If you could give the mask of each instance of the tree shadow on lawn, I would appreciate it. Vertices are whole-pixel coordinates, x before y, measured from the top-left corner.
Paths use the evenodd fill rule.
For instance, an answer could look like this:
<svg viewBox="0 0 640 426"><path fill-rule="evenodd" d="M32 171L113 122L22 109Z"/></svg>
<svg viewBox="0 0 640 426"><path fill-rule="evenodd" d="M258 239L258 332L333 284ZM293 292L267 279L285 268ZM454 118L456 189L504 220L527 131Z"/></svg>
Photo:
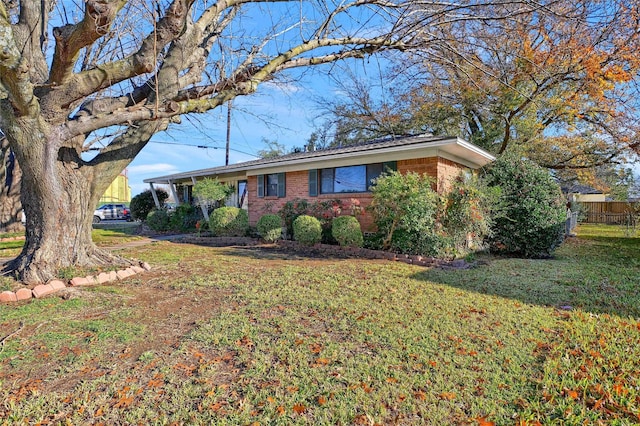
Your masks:
<svg viewBox="0 0 640 426"><path fill-rule="evenodd" d="M300 246L298 248L284 247L273 244L263 244L259 245L220 247L220 254L238 257L246 257L261 260L276 260L305 261L309 259L316 261L320 261L325 260L330 261L352 259L358 258L357 256L338 250L332 253L328 253L324 250L312 247Z"/></svg>
<svg viewBox="0 0 640 426"><path fill-rule="evenodd" d="M640 239L598 237L586 239L576 238L567 240L551 259L526 259L499 257L488 255L480 256L476 267L464 270L447 270L435 268L413 275L415 279L452 286L464 290L518 300L524 303L555 307L559 309L579 309L596 314L603 313L626 317L640 317Z"/></svg>

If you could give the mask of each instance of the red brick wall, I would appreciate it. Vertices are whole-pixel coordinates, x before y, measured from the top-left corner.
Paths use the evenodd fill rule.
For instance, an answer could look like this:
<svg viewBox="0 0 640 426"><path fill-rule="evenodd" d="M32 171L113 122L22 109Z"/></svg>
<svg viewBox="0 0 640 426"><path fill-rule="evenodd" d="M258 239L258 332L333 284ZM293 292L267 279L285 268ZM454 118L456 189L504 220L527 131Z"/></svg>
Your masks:
<svg viewBox="0 0 640 426"><path fill-rule="evenodd" d="M458 163L442 158L438 158L438 183L437 190L439 194L444 194L450 191L453 180L463 171L468 169L468 168Z"/></svg>
<svg viewBox="0 0 640 426"><path fill-rule="evenodd" d="M409 172L413 172L421 174L426 174L434 179L432 186L434 190L438 190L437 184L438 162L438 158L434 157L430 157L428 158L422 158L398 161L397 164L397 169L400 173L405 174Z"/></svg>
<svg viewBox="0 0 640 426"><path fill-rule="evenodd" d="M254 226L260 217L269 212L276 213L287 201L297 198L305 199L310 202L337 199L341 200L344 208L342 214L350 214L351 199L359 199L362 213L358 217L364 232L374 231L375 227L371 215L365 210L372 200L372 195L368 193L322 194L316 197L310 197L308 189L308 171L286 172L286 198L269 197L257 198L257 176L248 176L249 223ZM397 168L399 172L404 173L411 171L434 177L434 189L441 193L445 192L450 186L450 180L459 174L465 167L457 163L441 158L424 158L398 161Z"/></svg>
<svg viewBox="0 0 640 426"><path fill-rule="evenodd" d="M248 211L249 215L249 223L254 226L261 216L268 213L277 213L286 202L297 198L310 199L308 192L308 171L300 171L296 172L287 172L285 178L286 194L286 198L280 198L273 196L270 197L266 196L262 198L257 197L257 176L249 176L247 180L248 196L249 207Z"/></svg>

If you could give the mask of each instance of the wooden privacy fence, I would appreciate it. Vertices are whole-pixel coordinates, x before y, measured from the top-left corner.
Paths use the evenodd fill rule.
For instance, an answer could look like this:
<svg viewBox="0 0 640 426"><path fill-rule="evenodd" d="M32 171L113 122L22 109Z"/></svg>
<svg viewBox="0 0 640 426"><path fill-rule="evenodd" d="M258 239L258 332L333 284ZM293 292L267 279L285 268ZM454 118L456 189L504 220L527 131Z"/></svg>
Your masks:
<svg viewBox="0 0 640 426"><path fill-rule="evenodd" d="M635 222L640 214L640 202L632 203L621 201L611 201L607 202L581 202L582 215L580 220L585 223L618 224L630 224L630 222Z"/></svg>

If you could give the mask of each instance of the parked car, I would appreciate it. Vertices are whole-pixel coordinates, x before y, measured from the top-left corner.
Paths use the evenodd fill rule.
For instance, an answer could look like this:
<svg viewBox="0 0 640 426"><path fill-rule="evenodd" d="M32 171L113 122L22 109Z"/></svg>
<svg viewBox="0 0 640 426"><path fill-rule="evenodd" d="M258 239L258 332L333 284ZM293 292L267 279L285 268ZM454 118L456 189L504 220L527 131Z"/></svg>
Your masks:
<svg viewBox="0 0 640 426"><path fill-rule="evenodd" d="M131 216L130 209L126 205L122 204L105 204L100 207L94 211L93 223L98 223L103 220L124 220L131 221Z"/></svg>

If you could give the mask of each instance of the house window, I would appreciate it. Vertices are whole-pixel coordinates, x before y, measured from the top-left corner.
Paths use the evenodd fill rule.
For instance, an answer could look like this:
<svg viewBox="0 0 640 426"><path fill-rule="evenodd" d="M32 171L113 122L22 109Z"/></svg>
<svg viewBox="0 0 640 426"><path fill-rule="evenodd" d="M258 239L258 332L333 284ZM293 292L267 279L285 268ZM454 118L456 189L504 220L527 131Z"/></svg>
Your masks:
<svg viewBox="0 0 640 426"><path fill-rule="evenodd" d="M270 174L265 176L266 182L266 196L271 196L276 197L278 194L278 175L276 174Z"/></svg>
<svg viewBox="0 0 640 426"><path fill-rule="evenodd" d="M326 194L337 193L345 193L368 192L372 180L381 175L384 170L389 169L395 169L395 164L387 163L375 163L373 164L321 169L319 183L320 189L320 193Z"/></svg>
<svg viewBox="0 0 640 426"><path fill-rule="evenodd" d="M257 187L258 197L278 197L280 198L285 197L286 192L285 189L285 173L276 173L278 174L257 175Z"/></svg>

